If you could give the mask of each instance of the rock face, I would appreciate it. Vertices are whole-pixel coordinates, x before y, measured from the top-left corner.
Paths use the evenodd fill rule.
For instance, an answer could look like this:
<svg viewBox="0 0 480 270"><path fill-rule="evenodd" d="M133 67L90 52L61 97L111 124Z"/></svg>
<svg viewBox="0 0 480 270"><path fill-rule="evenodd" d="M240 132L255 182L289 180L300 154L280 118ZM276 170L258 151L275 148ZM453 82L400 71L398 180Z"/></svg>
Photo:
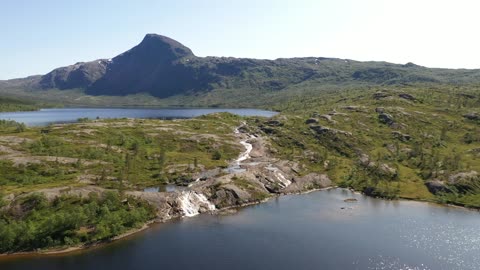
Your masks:
<svg viewBox="0 0 480 270"><path fill-rule="evenodd" d="M107 60L102 59L84 63L85 62L80 62L70 66L58 68L47 74L43 76L40 81L40 86L47 89L48 88L69 89L90 87L94 83L103 76L105 75L108 66L110 62Z"/></svg>
<svg viewBox="0 0 480 270"><path fill-rule="evenodd" d="M295 177L292 184L286 188L283 192L288 193L295 192L299 192L307 190L314 189L330 187L332 184L332 182L329 177L325 174L310 173L302 177Z"/></svg>
<svg viewBox="0 0 480 270"><path fill-rule="evenodd" d="M217 190L215 190L213 195L211 198L212 202L220 208L232 206L238 206L249 202L252 196L246 191L232 184L223 186Z"/></svg>
<svg viewBox="0 0 480 270"><path fill-rule="evenodd" d="M158 97L167 97L175 94L200 90L206 90L210 88L209 84L217 82L219 75L207 68L206 63L199 63L199 58L195 56L189 48L174 40L164 36L153 34L147 34L140 44L129 50L111 59L102 59L73 65L56 69L41 77L39 84L41 88L46 89L54 88L65 89L83 88L87 94L96 95L123 95L141 93L149 93Z"/></svg>
<svg viewBox="0 0 480 270"><path fill-rule="evenodd" d="M199 69L196 70L186 64L191 61L195 61L196 59L191 50L178 42L167 37L153 34L145 35L145 37L142 42L130 50L112 59L104 75L88 88L86 92L93 95L110 94L123 95L144 92L152 93L156 96L161 97L165 97L173 95L180 92L191 91L202 89L208 89L208 84L216 81L216 77Z"/></svg>

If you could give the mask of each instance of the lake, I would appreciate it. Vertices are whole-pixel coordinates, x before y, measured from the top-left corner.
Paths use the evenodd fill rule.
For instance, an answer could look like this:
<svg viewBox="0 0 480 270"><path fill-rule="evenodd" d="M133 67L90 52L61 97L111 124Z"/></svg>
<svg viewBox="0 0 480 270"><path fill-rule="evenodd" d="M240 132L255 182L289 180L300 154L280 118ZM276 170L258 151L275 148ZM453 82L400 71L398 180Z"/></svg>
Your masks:
<svg viewBox="0 0 480 270"><path fill-rule="evenodd" d="M258 269L376 269L461 270L480 269L480 214L476 211L409 201L388 201L367 197L341 188L300 195L282 196L261 204L241 209L236 214L224 215L213 215L205 214L157 225L132 237L90 250L81 251L71 255L0 258L0 270L22 269L73 269L227 269L231 270ZM343 202L348 198L356 198L358 202Z"/></svg>
<svg viewBox="0 0 480 270"><path fill-rule="evenodd" d="M0 113L0 119L11 120L23 123L29 126L44 126L53 123L68 123L75 122L80 118L96 119L97 117L102 118L136 118L159 119L167 119L190 118L217 112L228 112L243 116L257 116L270 117L276 114L276 112L256 109L230 109L210 108L184 109L186 108L176 109L162 109L140 108L59 108L57 109L43 109L36 111Z"/></svg>

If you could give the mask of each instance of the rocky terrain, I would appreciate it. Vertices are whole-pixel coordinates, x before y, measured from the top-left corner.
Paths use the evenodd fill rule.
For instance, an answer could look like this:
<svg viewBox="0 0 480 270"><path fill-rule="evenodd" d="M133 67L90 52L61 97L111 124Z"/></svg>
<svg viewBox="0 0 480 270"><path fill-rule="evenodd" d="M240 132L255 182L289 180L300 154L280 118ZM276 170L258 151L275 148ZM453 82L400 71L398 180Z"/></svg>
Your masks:
<svg viewBox="0 0 480 270"><path fill-rule="evenodd" d="M270 197L284 194L304 192L332 186L332 182L326 174L311 173L301 176L296 169L300 164L291 161L275 158L271 151L271 147L267 139L262 134L246 132L250 129L245 122L232 132L236 142L244 148L237 158L230 162L229 166L223 169L215 168L208 170L201 170L193 174L188 186L165 192L138 191L126 190L126 195L138 198L146 201L157 209L157 221L164 221L174 218L186 216L187 217L206 212L214 212L260 202ZM92 183L96 176L82 175L78 181L84 185L76 186L38 189L34 191L17 195L13 193L3 198L10 204L36 193L43 193L48 200L54 200L57 196L68 195L85 197L92 193L102 194L108 190ZM2 145L0 149L3 154L2 159L11 160L15 166L46 161L73 164L78 159L61 157L42 157L28 156ZM0 140L13 146L23 143L32 143L27 139L20 139L14 136L2 136ZM84 161L85 166L93 165L95 161Z"/></svg>
<svg viewBox="0 0 480 270"><path fill-rule="evenodd" d="M150 192L132 191L127 194L146 200L157 207L159 220L163 221L174 217L195 215L200 213L232 208L256 203L273 196L284 194L305 192L315 189L330 187L333 183L326 174L311 173L305 176L299 176L294 169L298 164L290 161L276 159L271 155L268 144L259 134L236 133L239 143L246 146L246 150L223 171L216 171L212 174L208 172L201 172L196 180L190 184L186 190L170 192ZM238 129L243 130L246 126L242 126Z"/></svg>

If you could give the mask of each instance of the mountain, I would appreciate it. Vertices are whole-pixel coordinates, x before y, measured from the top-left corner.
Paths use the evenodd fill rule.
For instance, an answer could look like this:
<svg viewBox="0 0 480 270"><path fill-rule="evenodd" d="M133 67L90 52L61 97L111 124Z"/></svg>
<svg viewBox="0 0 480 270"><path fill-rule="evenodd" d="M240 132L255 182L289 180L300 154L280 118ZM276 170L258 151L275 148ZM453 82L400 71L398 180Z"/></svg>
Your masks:
<svg viewBox="0 0 480 270"><path fill-rule="evenodd" d="M147 34L139 45L111 59L101 59L89 62L80 62L70 66L58 68L45 75L5 81L0 81L0 89L2 93L13 94L26 89L30 91L55 89L64 90L78 89L87 96L125 96L139 94L146 94L160 98L167 98L175 96L191 97L201 95L207 96L209 92L215 90L216 100L224 98L236 98L246 92L251 100L266 99L273 95L282 95L300 89L317 89L327 86L343 87L356 86L406 85L419 83L436 84L480 84L480 70L454 69L438 69L428 68L409 63L402 65L383 62L362 62L345 59L313 57L269 60L223 57L198 57L187 47L171 38L154 34Z"/></svg>

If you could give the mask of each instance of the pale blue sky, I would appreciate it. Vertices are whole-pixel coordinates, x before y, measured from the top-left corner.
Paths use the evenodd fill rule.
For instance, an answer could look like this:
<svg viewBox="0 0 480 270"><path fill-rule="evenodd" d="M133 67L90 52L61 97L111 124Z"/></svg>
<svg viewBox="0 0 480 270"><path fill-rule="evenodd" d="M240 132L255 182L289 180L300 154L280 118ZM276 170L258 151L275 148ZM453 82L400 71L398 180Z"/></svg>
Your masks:
<svg viewBox="0 0 480 270"><path fill-rule="evenodd" d="M197 56L230 56L274 59L279 57L316 56L346 58L358 60L383 60L396 63L412 62L430 67L471 68L480 68L480 43L479 34L480 18L477 14L480 7L474 0L438 1L428 0L293 0L240 0L236 1L220 0L172 0L168 1L140 0L135 1L101 0L66 1L62 0L1 0L0 5L0 79L7 79L36 74L44 74L57 67L100 58L110 58L138 44L146 33L158 33L175 39L192 49Z"/></svg>

